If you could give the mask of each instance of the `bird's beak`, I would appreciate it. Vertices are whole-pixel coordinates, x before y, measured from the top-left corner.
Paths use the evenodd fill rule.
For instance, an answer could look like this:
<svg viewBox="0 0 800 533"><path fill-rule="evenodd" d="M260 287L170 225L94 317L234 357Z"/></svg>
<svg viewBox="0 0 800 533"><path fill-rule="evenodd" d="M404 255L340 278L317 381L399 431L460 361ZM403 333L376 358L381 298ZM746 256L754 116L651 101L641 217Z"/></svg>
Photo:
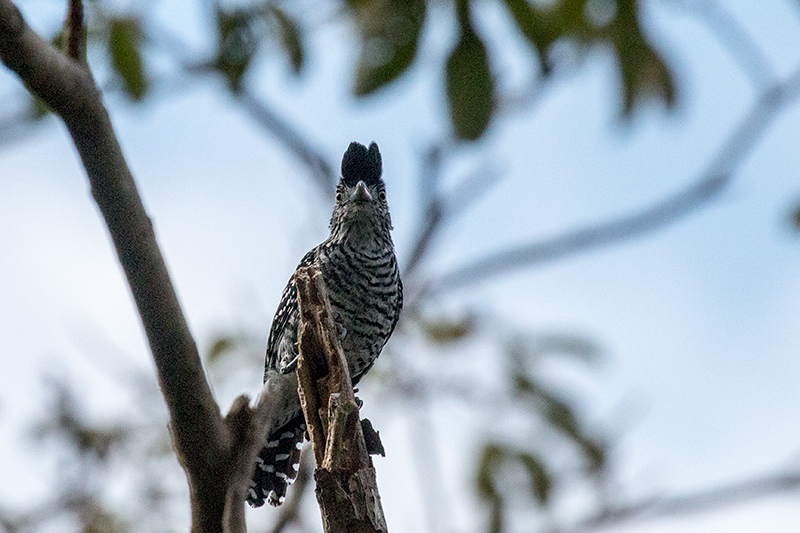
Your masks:
<svg viewBox="0 0 800 533"><path fill-rule="evenodd" d="M351 195L351 200L357 203L365 203L371 201L372 197L367 187L363 181L359 181L354 192Z"/></svg>

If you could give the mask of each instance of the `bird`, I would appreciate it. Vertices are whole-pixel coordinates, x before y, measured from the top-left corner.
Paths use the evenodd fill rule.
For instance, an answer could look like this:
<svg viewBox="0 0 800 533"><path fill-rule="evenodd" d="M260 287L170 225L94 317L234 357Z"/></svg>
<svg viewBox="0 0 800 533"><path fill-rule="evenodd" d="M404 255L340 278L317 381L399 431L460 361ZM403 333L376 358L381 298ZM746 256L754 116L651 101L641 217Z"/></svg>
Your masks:
<svg viewBox="0 0 800 533"><path fill-rule="evenodd" d="M391 234L392 226L382 174L382 158L377 144L373 141L368 147L352 141L343 155L328 238L305 254L297 268L315 265L320 269L328 294L332 312L352 380L353 386L370 370L395 328L403 305L403 289ZM264 382L276 374L286 375L294 380L277 419L270 429L258 455L246 499L251 506L259 507L266 501L276 507L284 501L288 484L296 478L306 427L296 388L297 342L299 316L295 281L293 275L284 290L270 329L267 345Z"/></svg>

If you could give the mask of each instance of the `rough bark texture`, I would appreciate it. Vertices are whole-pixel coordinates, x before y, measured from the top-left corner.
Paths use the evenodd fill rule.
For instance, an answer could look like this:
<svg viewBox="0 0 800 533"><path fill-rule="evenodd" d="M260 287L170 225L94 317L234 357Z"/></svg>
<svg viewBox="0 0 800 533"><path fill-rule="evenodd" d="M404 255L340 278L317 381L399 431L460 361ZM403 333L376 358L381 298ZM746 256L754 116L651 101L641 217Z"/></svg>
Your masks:
<svg viewBox="0 0 800 533"><path fill-rule="evenodd" d="M299 357L297 370L299 393L317 465L314 475L316 482L316 496L320 506L326 533L365 532L388 532L380 500L374 467L367 452L349 372L333 320L322 276L316 266L299 269L295 276L301 318L299 328Z"/></svg>

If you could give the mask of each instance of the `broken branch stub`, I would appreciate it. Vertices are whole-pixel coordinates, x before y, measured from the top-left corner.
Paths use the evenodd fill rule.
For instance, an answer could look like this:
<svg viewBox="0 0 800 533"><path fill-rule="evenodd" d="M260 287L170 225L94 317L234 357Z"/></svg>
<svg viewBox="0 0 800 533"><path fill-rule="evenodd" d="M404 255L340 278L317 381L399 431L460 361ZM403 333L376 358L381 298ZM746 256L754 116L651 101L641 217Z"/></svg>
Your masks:
<svg viewBox="0 0 800 533"><path fill-rule="evenodd" d="M317 465L314 475L317 484L315 493L321 509L325 533L364 532L388 532L380 501L374 469L366 447L357 405L347 365L332 315L322 275L316 265L299 269L295 275L300 315L298 330L299 355L297 369L299 395Z"/></svg>

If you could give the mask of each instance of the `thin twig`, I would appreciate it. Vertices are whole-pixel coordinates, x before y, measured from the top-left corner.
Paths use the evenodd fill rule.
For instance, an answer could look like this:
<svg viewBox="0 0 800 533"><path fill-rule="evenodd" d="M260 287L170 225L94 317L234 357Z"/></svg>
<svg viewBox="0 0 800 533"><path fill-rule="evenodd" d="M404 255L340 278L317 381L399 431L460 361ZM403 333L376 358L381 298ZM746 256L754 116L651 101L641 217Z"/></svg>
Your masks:
<svg viewBox="0 0 800 533"><path fill-rule="evenodd" d="M751 152L781 110L800 96L800 69L783 81L775 84L764 90L748 112L712 159L710 165L697 181L687 188L639 212L606 222L598 223L541 241L520 246L473 261L465 266L435 278L426 284L425 289L430 293L461 287L522 268L558 259L601 246L605 246L650 233L686 216L718 197L730 181L736 169Z"/></svg>
<svg viewBox="0 0 800 533"><path fill-rule="evenodd" d="M417 269L430 244L441 218L441 208L438 190L438 185L441 180L443 152L444 148L441 143L433 143L422 158L423 164L419 176L419 194L424 211L418 233L408 258L404 263L404 275L409 276Z"/></svg>
<svg viewBox="0 0 800 533"><path fill-rule="evenodd" d="M310 169L313 177L320 189L328 196L332 198L335 188L337 177L325 158L315 149L311 145L305 136L296 129L247 89L235 93L236 99L253 119L291 151Z"/></svg>
<svg viewBox="0 0 800 533"><path fill-rule="evenodd" d="M736 19L715 0L670 0L674 3L678 4L695 13L716 36L721 43L728 48L731 54L739 64L756 88L764 87L776 79L775 72L768 58L762 49Z"/></svg>
<svg viewBox="0 0 800 533"><path fill-rule="evenodd" d="M315 182L325 195L332 198L337 180L337 175L325 158L312 144L307 137L274 110L262 99L257 97L248 88L243 88L241 91L234 93L235 101L265 130L273 136L300 159L310 170ZM147 40L172 56L179 69L189 75L206 75L215 71L215 61L207 59L192 59L197 56L185 41L168 30L153 22L149 24L146 33Z"/></svg>
<svg viewBox="0 0 800 533"><path fill-rule="evenodd" d="M703 512L734 505L739 503L800 490L800 473L792 472L768 476L682 496L653 498L634 503L603 510L595 516L588 518L570 526L547 529L544 533L584 533L607 528L617 524L630 522L634 520L650 520L674 516L684 516L691 513Z"/></svg>
<svg viewBox="0 0 800 533"><path fill-rule="evenodd" d="M453 190L446 194L438 190L438 185L441 180L443 151L440 145L435 145L428 151L420 178L420 194L425 209L420 228L408 259L404 264L404 276L411 278L416 272L424 259L430 251L436 234L443 228L446 223L450 222L498 181L499 174L488 164L482 166L465 179Z"/></svg>
<svg viewBox="0 0 800 533"><path fill-rule="evenodd" d="M79 62L83 62L84 52L84 13L82 0L69 0L69 4L65 28L66 53L68 57Z"/></svg>

